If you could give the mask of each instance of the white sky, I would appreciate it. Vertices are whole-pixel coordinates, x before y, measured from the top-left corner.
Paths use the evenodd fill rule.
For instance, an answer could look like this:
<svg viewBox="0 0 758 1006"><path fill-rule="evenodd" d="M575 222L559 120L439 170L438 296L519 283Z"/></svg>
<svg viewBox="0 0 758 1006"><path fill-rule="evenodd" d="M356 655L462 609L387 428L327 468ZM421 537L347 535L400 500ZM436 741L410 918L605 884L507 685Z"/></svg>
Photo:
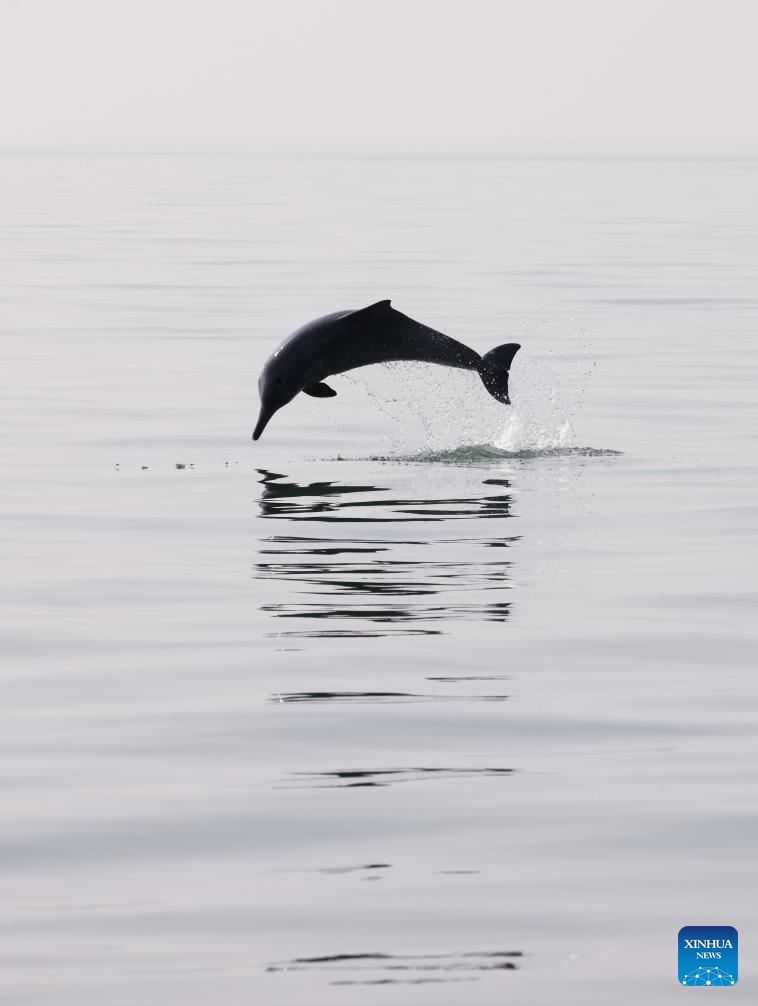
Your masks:
<svg viewBox="0 0 758 1006"><path fill-rule="evenodd" d="M0 145L7 147L149 143L340 147L393 144L410 147L475 145L489 148L554 144L697 146L706 149L758 147L758 0L263 0L0 0Z"/></svg>

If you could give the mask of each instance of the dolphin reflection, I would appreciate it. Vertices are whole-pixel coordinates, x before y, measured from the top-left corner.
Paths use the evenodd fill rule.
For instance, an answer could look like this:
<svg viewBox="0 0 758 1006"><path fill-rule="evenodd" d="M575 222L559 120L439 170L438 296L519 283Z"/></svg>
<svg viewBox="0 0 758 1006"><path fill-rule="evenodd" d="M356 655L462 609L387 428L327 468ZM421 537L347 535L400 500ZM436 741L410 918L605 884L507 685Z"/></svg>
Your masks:
<svg viewBox="0 0 758 1006"><path fill-rule="evenodd" d="M517 950L504 951L461 952L455 953L397 954L378 952L354 953L338 953L316 956L299 957L289 960L271 962L265 967L268 973L287 973L309 971L313 975L319 974L333 986L442 983L480 980L494 973L517 970L524 952Z"/></svg>
<svg viewBox="0 0 758 1006"><path fill-rule="evenodd" d="M434 498L404 497L386 487L330 482L295 483L282 474L261 470L260 514L263 518L299 523L297 536L283 530L263 540L253 575L272 582L262 609L274 618L293 620L293 629L271 634L295 637L368 636L399 634L442 634L444 623L459 620L506 621L510 615L511 559L492 558L491 547L508 548L519 538L489 524L484 536L479 521L511 519L512 499L506 479L488 479L475 485L473 495L444 495ZM429 529L425 538L397 534L398 526L421 523L444 525L453 522L465 532L454 537L437 536ZM311 523L331 523L330 534L307 532ZM369 526L379 524L385 529L369 537ZM274 585L282 588L278 598ZM353 537L358 526L361 536Z"/></svg>

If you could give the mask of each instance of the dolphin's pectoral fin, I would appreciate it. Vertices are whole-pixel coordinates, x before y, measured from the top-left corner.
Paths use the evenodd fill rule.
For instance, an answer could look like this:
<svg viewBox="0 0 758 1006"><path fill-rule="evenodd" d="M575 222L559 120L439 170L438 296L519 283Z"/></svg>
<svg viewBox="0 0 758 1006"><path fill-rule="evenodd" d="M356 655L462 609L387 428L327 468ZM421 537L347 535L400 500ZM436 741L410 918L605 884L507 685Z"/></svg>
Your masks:
<svg viewBox="0 0 758 1006"><path fill-rule="evenodd" d="M313 397L321 398L334 397L338 394L332 388L323 382L320 382L303 388L304 393Z"/></svg>

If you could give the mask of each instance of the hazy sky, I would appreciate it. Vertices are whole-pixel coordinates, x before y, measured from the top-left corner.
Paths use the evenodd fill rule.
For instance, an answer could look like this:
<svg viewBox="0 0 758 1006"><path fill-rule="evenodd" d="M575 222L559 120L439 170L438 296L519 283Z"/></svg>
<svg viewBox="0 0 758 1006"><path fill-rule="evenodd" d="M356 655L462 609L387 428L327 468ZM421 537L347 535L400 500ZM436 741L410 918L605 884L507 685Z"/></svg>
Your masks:
<svg viewBox="0 0 758 1006"><path fill-rule="evenodd" d="M146 143L345 147L392 143L408 146L527 146L541 143L695 145L708 149L738 146L758 147L758 0L264 0L0 0L0 144L5 147Z"/></svg>

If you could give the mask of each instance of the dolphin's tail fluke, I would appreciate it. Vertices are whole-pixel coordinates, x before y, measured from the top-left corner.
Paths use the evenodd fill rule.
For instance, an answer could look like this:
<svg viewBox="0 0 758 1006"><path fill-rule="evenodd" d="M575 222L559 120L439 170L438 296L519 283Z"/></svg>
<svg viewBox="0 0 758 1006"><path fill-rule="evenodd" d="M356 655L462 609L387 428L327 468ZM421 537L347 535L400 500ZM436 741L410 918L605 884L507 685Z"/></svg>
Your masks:
<svg viewBox="0 0 758 1006"><path fill-rule="evenodd" d="M510 404L508 389L509 368L515 355L520 348L520 344L511 343L499 346L484 354L480 370L482 380L488 392L497 400L505 404Z"/></svg>

